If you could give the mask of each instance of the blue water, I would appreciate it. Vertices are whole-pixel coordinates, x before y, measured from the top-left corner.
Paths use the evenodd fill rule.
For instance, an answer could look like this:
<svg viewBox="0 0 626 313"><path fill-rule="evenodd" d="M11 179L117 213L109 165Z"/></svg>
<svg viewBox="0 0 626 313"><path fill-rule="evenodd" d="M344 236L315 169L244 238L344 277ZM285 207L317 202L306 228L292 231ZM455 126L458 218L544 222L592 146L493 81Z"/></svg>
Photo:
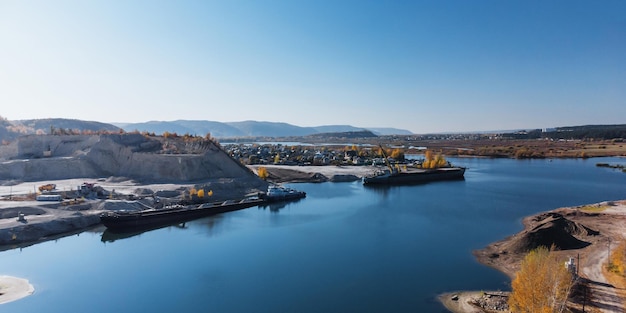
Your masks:
<svg viewBox="0 0 626 313"><path fill-rule="evenodd" d="M626 159L564 160L456 159L453 163L469 167L464 180L387 188L367 188L358 183L291 184L308 193L307 199L279 207L253 208L189 222L184 228L168 227L113 241L102 242L102 231L91 231L25 248L0 252L0 274L28 278L37 290L33 296L0 306L0 312L446 312L435 298L438 293L463 289L480 290L509 289L509 280L505 275L476 262L470 252L521 230L521 217L554 208L626 198L626 174L614 170L595 167L596 162L626 163Z"/></svg>

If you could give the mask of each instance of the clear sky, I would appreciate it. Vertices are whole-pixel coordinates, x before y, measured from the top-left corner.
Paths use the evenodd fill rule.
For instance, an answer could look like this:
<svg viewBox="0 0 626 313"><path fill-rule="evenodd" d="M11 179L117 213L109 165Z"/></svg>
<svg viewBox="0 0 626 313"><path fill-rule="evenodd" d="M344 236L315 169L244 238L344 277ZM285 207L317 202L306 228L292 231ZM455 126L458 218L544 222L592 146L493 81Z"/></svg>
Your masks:
<svg viewBox="0 0 626 313"><path fill-rule="evenodd" d="M361 127L399 127L418 133L512 129L595 124L626 124L626 1L543 1L467 1L267 0L161 1L109 0L105 1L63 0L46 1L2 0L0 4L0 115L11 120L56 117L113 122L189 119L227 122L249 120L284 122L301 126L345 124Z"/></svg>

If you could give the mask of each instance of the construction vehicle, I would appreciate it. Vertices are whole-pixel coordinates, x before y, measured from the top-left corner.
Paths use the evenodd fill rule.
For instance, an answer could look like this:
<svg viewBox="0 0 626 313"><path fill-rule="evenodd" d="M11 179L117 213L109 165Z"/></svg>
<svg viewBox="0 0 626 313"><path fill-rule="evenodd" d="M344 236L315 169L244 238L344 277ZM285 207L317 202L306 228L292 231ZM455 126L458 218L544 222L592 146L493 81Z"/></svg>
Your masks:
<svg viewBox="0 0 626 313"><path fill-rule="evenodd" d="M50 192L56 189L56 184L46 184L38 187L39 191L42 192Z"/></svg>

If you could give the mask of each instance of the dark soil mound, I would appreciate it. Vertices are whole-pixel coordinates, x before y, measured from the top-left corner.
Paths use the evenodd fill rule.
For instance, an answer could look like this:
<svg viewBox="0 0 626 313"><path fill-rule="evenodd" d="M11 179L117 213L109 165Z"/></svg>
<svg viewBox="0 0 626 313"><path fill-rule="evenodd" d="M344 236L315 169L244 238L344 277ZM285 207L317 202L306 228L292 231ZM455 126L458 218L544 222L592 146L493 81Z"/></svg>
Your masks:
<svg viewBox="0 0 626 313"><path fill-rule="evenodd" d="M327 177L320 173L304 172L290 169L278 168L267 168L268 174L268 180L272 182L325 182L329 180Z"/></svg>
<svg viewBox="0 0 626 313"><path fill-rule="evenodd" d="M25 216L32 215L39 215L46 214L46 211L40 208L32 207L20 207L18 208L8 208L0 210L0 217L1 219L10 218L17 218L19 214L19 213L23 213Z"/></svg>
<svg viewBox="0 0 626 313"><path fill-rule="evenodd" d="M517 252L526 252L541 246L549 247L553 246L559 250L566 250L583 248L591 244L575 237L594 236L600 233L581 224L573 222L560 214L551 212L537 216L531 222L536 225L529 230L520 233L511 245L511 250Z"/></svg>

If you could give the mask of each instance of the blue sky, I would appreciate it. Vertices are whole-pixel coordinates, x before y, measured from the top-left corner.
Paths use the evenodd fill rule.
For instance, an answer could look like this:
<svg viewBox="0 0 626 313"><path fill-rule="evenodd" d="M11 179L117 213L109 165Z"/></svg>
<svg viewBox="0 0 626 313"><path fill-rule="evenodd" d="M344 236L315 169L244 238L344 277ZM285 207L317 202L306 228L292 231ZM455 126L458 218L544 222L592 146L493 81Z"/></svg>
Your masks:
<svg viewBox="0 0 626 313"><path fill-rule="evenodd" d="M56 117L115 122L187 119L229 122L248 120L285 122L301 126L348 124L361 127L399 127L418 133L533 128L593 124L626 124L626 1L336 1L314 0L131 1L121 0L97 1L38 1L4 0L0 4L0 115L11 120Z"/></svg>

